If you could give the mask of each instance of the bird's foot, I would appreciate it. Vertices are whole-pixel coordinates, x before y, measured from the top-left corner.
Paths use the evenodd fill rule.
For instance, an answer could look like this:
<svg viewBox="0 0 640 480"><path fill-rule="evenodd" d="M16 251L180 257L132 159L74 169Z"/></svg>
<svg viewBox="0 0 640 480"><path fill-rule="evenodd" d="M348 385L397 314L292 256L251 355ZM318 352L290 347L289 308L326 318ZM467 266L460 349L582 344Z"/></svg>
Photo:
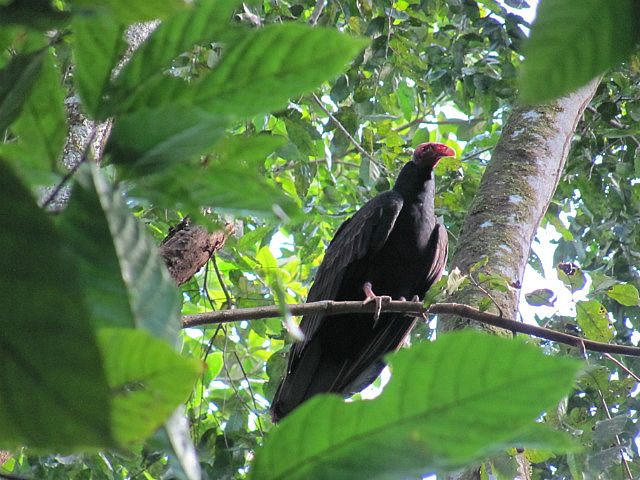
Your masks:
<svg viewBox="0 0 640 480"><path fill-rule="evenodd" d="M418 295L414 295L412 298L411 302L419 302L420 300L419 296ZM407 301L405 297L403 296L401 296L399 300L402 301Z"/></svg>
<svg viewBox="0 0 640 480"><path fill-rule="evenodd" d="M391 302L392 298L390 296L382 295L384 296L379 296L374 293L372 289L372 285L370 282L366 282L363 286L363 290L365 294L365 299L363 302L363 306L371 302L375 302L376 308L374 314L374 329L380 317L382 308L382 304Z"/></svg>

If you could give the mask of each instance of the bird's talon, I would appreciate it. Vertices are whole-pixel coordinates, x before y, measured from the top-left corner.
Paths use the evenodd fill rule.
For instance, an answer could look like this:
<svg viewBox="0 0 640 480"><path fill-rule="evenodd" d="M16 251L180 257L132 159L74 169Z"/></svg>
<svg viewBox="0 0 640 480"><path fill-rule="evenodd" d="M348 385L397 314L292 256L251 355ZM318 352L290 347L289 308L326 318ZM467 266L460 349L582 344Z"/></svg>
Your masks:
<svg viewBox="0 0 640 480"><path fill-rule="evenodd" d="M419 296L418 295L414 295L412 299L412 302L419 302L420 300Z"/></svg>

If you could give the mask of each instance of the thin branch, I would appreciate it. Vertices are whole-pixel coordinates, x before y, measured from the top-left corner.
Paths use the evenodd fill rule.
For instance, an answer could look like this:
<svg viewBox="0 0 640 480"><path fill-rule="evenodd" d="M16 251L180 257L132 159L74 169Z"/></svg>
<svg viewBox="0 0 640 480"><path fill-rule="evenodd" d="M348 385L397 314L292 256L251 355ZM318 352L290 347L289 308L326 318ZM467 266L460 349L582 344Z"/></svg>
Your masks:
<svg viewBox="0 0 640 480"><path fill-rule="evenodd" d="M318 20L324 9L327 2L327 0L317 0L316 4L312 13L309 19L309 23L310 25L315 26Z"/></svg>
<svg viewBox="0 0 640 480"><path fill-rule="evenodd" d="M633 372L621 362L614 357L608 353L605 353L604 356L614 363L623 370L637 382L640 383L640 377Z"/></svg>
<svg viewBox="0 0 640 480"><path fill-rule="evenodd" d="M222 275L217 264L216 256L212 255L211 259L213 264L217 279L225 297L228 309L232 309L235 307L235 303L232 298L225 283Z"/></svg>
<svg viewBox="0 0 640 480"><path fill-rule="evenodd" d="M24 477L17 475L0 472L0 479L13 480L30 480L26 477Z"/></svg>
<svg viewBox="0 0 640 480"><path fill-rule="evenodd" d="M239 356L235 350L234 350L233 354L240 368L247 385L252 401L254 408L253 412L256 417L256 425L259 431L261 436L264 437L264 432L262 428L259 412L259 409L255 398L255 394L251 385L251 383L245 369Z"/></svg>
<svg viewBox="0 0 640 480"><path fill-rule="evenodd" d="M472 118L468 120L462 119L433 120L426 120L424 116L420 116L398 127L393 128L392 131L399 132L420 124L433 125L473 125L481 121L483 119L477 118Z"/></svg>
<svg viewBox="0 0 640 480"><path fill-rule="evenodd" d="M337 118L327 109L319 98L316 94L312 94L312 97L317 104L326 115L332 120L339 130L343 133L356 149L360 153L368 158L372 161L377 163L374 157L365 150L353 137Z"/></svg>
<svg viewBox="0 0 640 480"><path fill-rule="evenodd" d="M584 347L591 351L640 357L640 348L631 346L611 344L593 341L539 326L523 323L486 312L482 312L475 308L467 305L451 303L439 303L433 304L427 308L423 306L421 302L397 301L393 301L382 305L382 311L387 312L404 313L418 317L428 314L446 314L455 315L508 330L580 348ZM254 320L281 316L281 309L276 305L260 307L218 311L184 316L182 320L182 328L188 328L211 324L227 323L244 320ZM323 312L327 315L332 315L348 313L373 313L376 307L374 303L364 304L360 301L336 301L327 300L311 303L289 305L289 309L292 315L297 316L313 313Z"/></svg>
<svg viewBox="0 0 640 480"><path fill-rule="evenodd" d="M67 173L44 201L41 208L46 209L55 199L66 184L77 172L81 165L85 163L88 157L91 146L95 139L96 134L96 130L94 130L91 135L80 159Z"/></svg>
<svg viewBox="0 0 640 480"><path fill-rule="evenodd" d="M466 155L461 157L460 161L462 162L467 161L480 155L486 152L490 151L495 147L493 146L489 147L486 147L482 149L471 152L470 153Z"/></svg>
<svg viewBox="0 0 640 480"><path fill-rule="evenodd" d="M621 439L619 434L615 435L616 446L618 447L622 465L626 474L628 479L631 480L634 478L629 466L627 459L624 453L624 447L622 444ZM603 405L605 414L608 420L611 420L612 418L609 407L603 394L600 388L596 388L596 392L597 392ZM595 380L593 373L590 373L590 376ZM596 380L596 386L598 384Z"/></svg>

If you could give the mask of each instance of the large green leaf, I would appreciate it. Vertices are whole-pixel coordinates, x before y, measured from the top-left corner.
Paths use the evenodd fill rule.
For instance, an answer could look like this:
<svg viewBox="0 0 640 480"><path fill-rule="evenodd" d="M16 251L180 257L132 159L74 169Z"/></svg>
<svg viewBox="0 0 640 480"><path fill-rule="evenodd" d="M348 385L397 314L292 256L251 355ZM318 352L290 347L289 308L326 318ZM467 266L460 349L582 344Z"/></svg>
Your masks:
<svg viewBox="0 0 640 480"><path fill-rule="evenodd" d="M20 173L36 183L44 184L52 180L52 173L58 171L58 164L66 139L66 115L64 107L64 98L65 92L61 84L62 80L59 67L55 62L52 52L45 51L41 63L40 72L35 78L35 83L29 96L24 104L20 115L11 126L12 133L17 136L17 140L0 146L0 153L14 162Z"/></svg>
<svg viewBox="0 0 640 480"><path fill-rule="evenodd" d="M75 15L73 21L73 54L75 62L74 80L86 111L94 117L97 117L106 90L109 84L113 69L121 59L126 45L123 34L125 28L109 14L94 14L92 15Z"/></svg>
<svg viewBox="0 0 640 480"><path fill-rule="evenodd" d="M538 6L536 20L532 27L530 40L525 50L525 60L522 68L521 93L523 100L531 102L540 102L568 93L583 85L593 78L627 58L635 49L640 38L640 17L637 3L633 0L542 0Z"/></svg>
<svg viewBox="0 0 640 480"><path fill-rule="evenodd" d="M204 78L196 88L194 102L210 112L248 116L282 107L292 97L302 94L319 86L322 81L331 79L346 69L347 63L368 43L364 39L350 37L331 29L313 28L304 25L291 23L280 25L271 25L251 32L238 39L237 43L227 46L228 50L209 76Z"/></svg>
<svg viewBox="0 0 640 480"><path fill-rule="evenodd" d="M403 478L419 476L428 472L457 468L514 445L522 445L531 441L539 447L545 444L556 447L565 442L554 435L531 433L535 418L545 409L552 407L570 388L580 365L575 360L545 356L538 348L518 340L509 340L469 331L444 335L433 343L418 344L391 357L392 379L385 391L375 400L346 403L334 396L318 396L297 409L272 432L256 455L251 474L253 478L265 480L276 479L330 478L334 479Z"/></svg>
<svg viewBox="0 0 640 480"><path fill-rule="evenodd" d="M23 106L26 101L33 86L37 80L40 72L45 54L45 50L40 50L33 53L15 55L11 60L0 72L0 131L4 131L19 115Z"/></svg>
<svg viewBox="0 0 640 480"><path fill-rule="evenodd" d="M155 205L176 207L195 213L203 206L211 206L217 209L249 214L270 215L280 212L292 215L299 211L293 201L265 179L260 170L265 158L284 142L285 138L262 135L251 137L240 135L220 142L215 148L215 152L205 165L195 164L180 164L151 176L141 179L132 191L133 195L150 199Z"/></svg>
<svg viewBox="0 0 640 480"><path fill-rule="evenodd" d="M68 12L63 12L57 9L52 8L51 0L14 0L1 2L7 5L0 8L0 25L7 25L18 24L45 31L63 27L65 26L71 16Z"/></svg>
<svg viewBox="0 0 640 480"><path fill-rule="evenodd" d="M166 420L179 404L186 400L203 368L198 361L181 356L165 342L152 337L144 331L128 329L100 329L98 336L100 346L104 356L104 368L112 395L112 431L119 444L124 445L147 437Z"/></svg>
<svg viewBox="0 0 640 480"><path fill-rule="evenodd" d="M159 337L175 342L180 324L179 314L180 300L176 287L159 255L155 244L143 224L130 213L121 192L112 188L96 168L92 173L86 172L80 175L70 204L61 217L59 226L64 236L72 258L78 267L85 297L96 326L140 327Z"/></svg>
<svg viewBox="0 0 640 480"><path fill-rule="evenodd" d="M211 72L195 81L190 85L180 79L168 76L154 77L146 88L136 94L126 108L131 110L165 104L171 102L194 105L211 113L243 117L283 107L289 98L299 95L319 86L321 82L332 78L345 69L347 62L367 44L365 40L344 35L334 30L315 28L293 23L282 25L272 25L252 31L244 30L238 31L226 39L226 51L220 61Z"/></svg>
<svg viewBox="0 0 640 480"><path fill-rule="evenodd" d="M595 300L578 301L576 305L576 320L578 324L583 331L587 338L598 341L607 342L613 338L613 331L610 324L605 307L599 302Z"/></svg>
<svg viewBox="0 0 640 480"><path fill-rule="evenodd" d="M73 262L64 252L63 242L42 210L38 208L28 192L5 164L0 161L0 218L4 219L0 240L0 302L3 312L0 316L0 416L0 447L9 448L25 445L53 451L62 451L91 446L113 446L109 427L111 421L108 401L109 393L97 343L85 310L78 278L71 266Z"/></svg>
<svg viewBox="0 0 640 480"><path fill-rule="evenodd" d="M150 174L176 163L191 159L208 151L219 139L223 134L228 122L219 116L214 116L198 108L179 105L168 105L154 109L145 109L120 117L115 124L106 151L111 157L112 162L124 166L123 170L129 175L141 175Z"/></svg>
<svg viewBox="0 0 640 480"><path fill-rule="evenodd" d="M75 8L80 10L99 11L109 10L120 22L127 24L157 19L162 19L174 14L187 7L188 4L182 0L69 0L68 3Z"/></svg>
<svg viewBox="0 0 640 480"><path fill-rule="evenodd" d="M634 285L630 284L616 284L609 289L606 293L609 297L615 300L622 305L629 306L637 306L640 302L640 297L639 293L637 289Z"/></svg>
<svg viewBox="0 0 640 480"><path fill-rule="evenodd" d="M165 93L164 102L155 101L154 105L173 102L173 98L163 85L167 82L172 83L172 78L166 76L166 72L175 58L197 44L206 44L218 39L230 28L229 19L238 2L234 0L201 0L192 10L181 12L165 20L133 54L130 60L113 82L111 90L111 99L110 112L120 112L126 110L131 96L148 89L158 94ZM188 88L184 82L174 82L182 88Z"/></svg>

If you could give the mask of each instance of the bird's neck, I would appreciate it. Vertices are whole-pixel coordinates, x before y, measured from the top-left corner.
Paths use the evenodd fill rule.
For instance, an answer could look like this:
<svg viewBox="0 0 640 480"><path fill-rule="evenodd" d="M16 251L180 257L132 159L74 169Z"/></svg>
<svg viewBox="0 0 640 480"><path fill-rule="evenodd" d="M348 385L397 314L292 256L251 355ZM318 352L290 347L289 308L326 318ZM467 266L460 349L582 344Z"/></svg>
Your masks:
<svg viewBox="0 0 640 480"><path fill-rule="evenodd" d="M403 196L403 206L396 223L397 234L406 242L421 251L426 248L435 223L434 203L435 189L435 183L432 169L421 168L410 162L402 170L393 189ZM415 252L407 247L407 251Z"/></svg>
<svg viewBox="0 0 640 480"><path fill-rule="evenodd" d="M402 195L405 206L413 205L418 206L427 213L433 215L433 201L435 194L435 185L433 171L431 168L420 167L409 161L403 168L400 173L393 188Z"/></svg>

